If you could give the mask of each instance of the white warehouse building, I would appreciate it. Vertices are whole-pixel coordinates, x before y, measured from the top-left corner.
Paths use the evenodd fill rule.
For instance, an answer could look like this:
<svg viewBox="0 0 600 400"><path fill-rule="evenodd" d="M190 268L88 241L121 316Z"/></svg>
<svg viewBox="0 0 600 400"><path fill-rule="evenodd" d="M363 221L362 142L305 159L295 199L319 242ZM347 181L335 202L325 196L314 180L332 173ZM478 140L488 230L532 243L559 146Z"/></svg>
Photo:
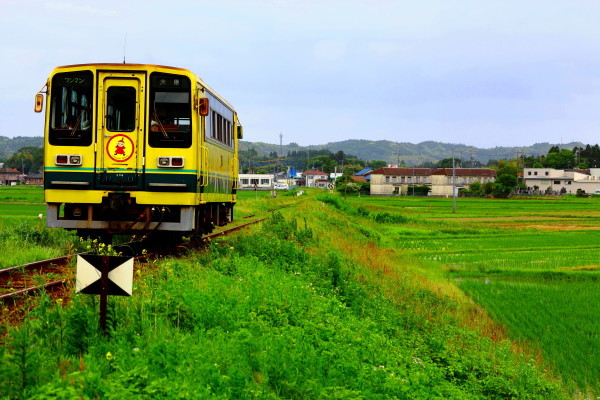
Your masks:
<svg viewBox="0 0 600 400"><path fill-rule="evenodd" d="M530 188L539 190L543 192L550 192L554 194L567 193L576 193L579 188L587 193L600 193L600 168L594 168L587 170L559 170L548 168L525 168L523 174L524 183Z"/></svg>
<svg viewBox="0 0 600 400"><path fill-rule="evenodd" d="M244 190L256 189L259 190L270 190L274 182L274 174L239 174L239 186L238 184L239 189Z"/></svg>

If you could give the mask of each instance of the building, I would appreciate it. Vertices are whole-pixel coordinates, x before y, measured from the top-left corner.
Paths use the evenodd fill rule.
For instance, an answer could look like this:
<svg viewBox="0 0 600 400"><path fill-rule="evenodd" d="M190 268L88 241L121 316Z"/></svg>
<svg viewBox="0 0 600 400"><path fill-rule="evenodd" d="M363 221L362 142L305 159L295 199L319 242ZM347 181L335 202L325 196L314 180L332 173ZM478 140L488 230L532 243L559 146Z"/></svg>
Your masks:
<svg viewBox="0 0 600 400"><path fill-rule="evenodd" d="M525 168L523 174L524 183L532 193L562 194L577 193L578 188L586 193L598 193L600 190L600 168L594 168L587 170L572 169L570 170L559 170L548 168Z"/></svg>
<svg viewBox="0 0 600 400"><path fill-rule="evenodd" d="M373 170L372 168L366 168L350 176L354 181L359 182L370 182L370 175Z"/></svg>
<svg viewBox="0 0 600 400"><path fill-rule="evenodd" d="M465 188L468 189L469 185L477 181L482 185L488 182L494 182L496 177L496 171L492 169L482 168L440 168L431 171L431 196L453 196L453 186L457 190Z"/></svg>
<svg viewBox="0 0 600 400"><path fill-rule="evenodd" d="M21 172L15 169L9 168L0 168L0 185L14 185L18 182L21 175Z"/></svg>
<svg viewBox="0 0 600 400"><path fill-rule="evenodd" d="M24 179L24 183L27 185L43 185L43 174L41 173L35 173L37 174L32 174L26 175Z"/></svg>
<svg viewBox="0 0 600 400"><path fill-rule="evenodd" d="M409 193L409 188L416 185L420 186L424 185L431 186L430 172L432 171L428 168L392 168L384 167L369 172L370 178L370 195L401 195Z"/></svg>
<svg viewBox="0 0 600 400"><path fill-rule="evenodd" d="M312 171L307 171L302 174L303 179L305 187L327 188L329 181L329 175L324 172L316 170L310 170Z"/></svg>
<svg viewBox="0 0 600 400"><path fill-rule="evenodd" d="M270 174L239 174L238 178L239 182L238 188L241 190L270 190L274 182L274 175Z"/></svg>
<svg viewBox="0 0 600 400"><path fill-rule="evenodd" d="M371 195L406 195L411 193L411 189L415 186L430 186L430 196L451 196L453 193L453 186L456 186L457 190L461 188L467 188L471 183L476 182L483 184L495 181L496 171L491 169L475 168L443 168L432 170L428 168L391 168L387 167L378 169L370 172L370 191Z"/></svg>

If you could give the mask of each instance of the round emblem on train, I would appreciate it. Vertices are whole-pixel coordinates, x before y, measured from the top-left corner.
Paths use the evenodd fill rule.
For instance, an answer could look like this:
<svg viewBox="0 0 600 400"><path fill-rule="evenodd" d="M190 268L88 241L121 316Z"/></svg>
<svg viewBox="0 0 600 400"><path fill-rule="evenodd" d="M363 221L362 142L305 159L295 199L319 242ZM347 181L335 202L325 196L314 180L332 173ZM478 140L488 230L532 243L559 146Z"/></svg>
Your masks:
<svg viewBox="0 0 600 400"><path fill-rule="evenodd" d="M116 162L125 162L129 160L132 156L134 154L135 146L132 140L127 136L122 134L111 136L111 138L108 141L106 147L106 151L110 159Z"/></svg>

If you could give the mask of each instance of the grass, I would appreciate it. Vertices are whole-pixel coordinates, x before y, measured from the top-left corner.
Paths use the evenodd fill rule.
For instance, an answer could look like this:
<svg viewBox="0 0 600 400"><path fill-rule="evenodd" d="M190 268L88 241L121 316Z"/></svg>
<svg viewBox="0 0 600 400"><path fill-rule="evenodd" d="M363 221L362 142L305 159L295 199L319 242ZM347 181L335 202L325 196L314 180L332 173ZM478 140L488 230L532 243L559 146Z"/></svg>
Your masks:
<svg viewBox="0 0 600 400"><path fill-rule="evenodd" d="M74 233L62 230L46 229L44 221L37 219L24 220L20 222L14 221L7 223L0 223L0 269L65 255L69 249L77 245L77 240Z"/></svg>
<svg viewBox="0 0 600 400"><path fill-rule="evenodd" d="M0 186L0 203L8 202L13 203L17 202L20 203L43 203L43 188L39 186L19 185L21 186Z"/></svg>
<svg viewBox="0 0 600 400"><path fill-rule="evenodd" d="M556 199L527 199L505 200L479 199L459 199L460 206L455 214L448 214L452 209L451 199L362 199L359 204L355 198L352 202L373 210L394 210L412 219L410 224L391 226L381 226L385 245L395 250L406 262L431 279L455 284L480 305L504 328L512 339L540 352L546 362L560 375L571 392L590 398L600 392L600 363L596 360L600 349L599 289L600 267L600 233L598 229L598 198L569 198Z"/></svg>
<svg viewBox="0 0 600 400"><path fill-rule="evenodd" d="M39 218L39 215L45 216L46 208L43 203L43 191L41 187L29 186L13 186L9 187L0 187L0 268L5 268L45 259L57 257L66 254L69 249L78 244L74 233L56 229L49 229L45 227L45 221Z"/></svg>
<svg viewBox="0 0 600 400"><path fill-rule="evenodd" d="M484 306L494 318L509 329L512 337L516 340L539 346L544 352L555 370L560 371L571 391L589 387L597 391L600 372L600 361L598 357L600 324L600 309L598 305L598 282L594 280L556 280L491 278L493 279L466 279L459 282L460 287L476 301Z"/></svg>
<svg viewBox="0 0 600 400"><path fill-rule="evenodd" d="M598 352L598 270L596 218L597 199L525 200L460 199L457 214L452 213L452 199L348 197L348 202L309 189L304 196L269 196L269 192L241 192L235 214L239 218L290 204L258 227L212 243L209 252L192 253L181 259L167 259L137 268L133 298L110 298L109 333L105 337L97 330L97 300L91 296L75 295L70 304L56 303L43 296L21 327L10 328L0 353L0 398L298 398L539 399L592 398L599 393L597 356ZM577 222L566 227L564 220Z"/></svg>
<svg viewBox="0 0 600 400"><path fill-rule="evenodd" d="M515 353L510 341L490 338L464 323L462 314L475 309L457 292L451 295L434 290L435 282L422 285L422 277L401 265L394 253L380 246L386 242L377 229L396 226L386 218L379 222L368 213L327 206L312 193L295 200L295 207L282 209L256 229L213 242L208 252L191 253L183 259L167 259L137 268L133 298L110 299L108 336L104 336L97 330L97 300L92 296L76 295L68 306L44 297L20 328L11 328L0 358L0 395L9 398L262 398L317 398L360 399L395 398L460 399L519 398L560 399L566 397L559 384L547 376L529 355ZM241 203L239 208L249 214L262 209L272 209L290 201L282 195L276 199L254 199L255 205Z"/></svg>
<svg viewBox="0 0 600 400"><path fill-rule="evenodd" d="M6 397L49 398L277 398L353 399L374 398L472 399L507 398L565 398L558 385L547 378L531 359L513 353L509 342L494 342L460 326L451 311L457 307L456 301L412 285L414 280L397 269L381 271L381 262L390 262L382 252L376 263L360 259L359 252L343 252L329 245L331 227L353 222L342 215L323 217L325 211L309 199L298 204L295 210L276 213L255 232L212 243L210 252L191 253L184 260L165 259L157 265L138 268L133 298L111 300L108 336L102 336L97 330L95 298L75 295L71 306L55 304L45 297L20 328L11 330L0 360L0 394ZM345 239L363 234L350 229ZM302 214L302 222L292 215Z"/></svg>

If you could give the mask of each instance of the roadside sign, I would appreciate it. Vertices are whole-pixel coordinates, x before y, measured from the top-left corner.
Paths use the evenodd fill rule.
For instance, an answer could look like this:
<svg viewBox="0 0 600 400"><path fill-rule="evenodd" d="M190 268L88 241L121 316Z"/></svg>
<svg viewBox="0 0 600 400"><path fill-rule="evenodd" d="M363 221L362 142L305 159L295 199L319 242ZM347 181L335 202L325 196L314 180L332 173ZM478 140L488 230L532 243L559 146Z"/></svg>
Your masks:
<svg viewBox="0 0 600 400"><path fill-rule="evenodd" d="M86 255L77 255L77 269L76 292L88 294L96 294L100 295L100 325L105 335L107 331L107 299L108 295L131 296L132 292L133 270L133 257Z"/></svg>
<svg viewBox="0 0 600 400"><path fill-rule="evenodd" d="M93 294L102 294L102 280L103 258L106 257L108 277L107 291L106 295L132 296L133 266L133 257L108 256L88 255L77 255L77 268L76 293Z"/></svg>

